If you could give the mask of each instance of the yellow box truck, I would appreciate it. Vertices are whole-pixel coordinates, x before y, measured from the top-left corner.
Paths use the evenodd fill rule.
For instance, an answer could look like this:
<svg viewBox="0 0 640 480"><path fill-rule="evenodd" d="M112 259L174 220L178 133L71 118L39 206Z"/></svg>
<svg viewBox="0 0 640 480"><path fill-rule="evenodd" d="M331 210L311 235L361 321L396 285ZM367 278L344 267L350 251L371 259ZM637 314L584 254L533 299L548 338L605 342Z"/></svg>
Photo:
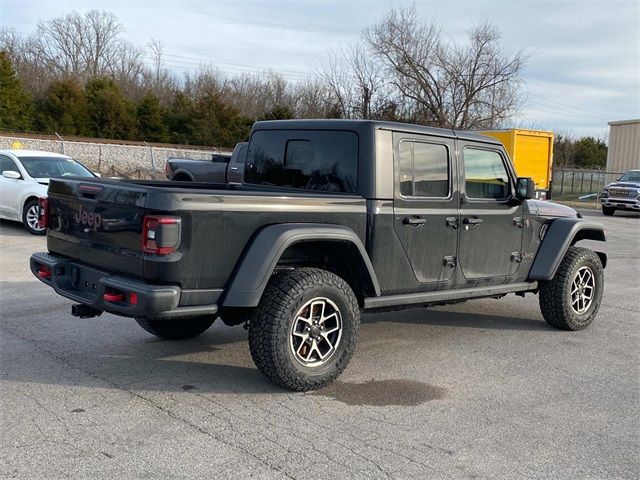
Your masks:
<svg viewBox="0 0 640 480"><path fill-rule="evenodd" d="M519 176L533 178L536 186L536 197L542 199L549 199L552 170L554 133L547 131L520 129L506 129L504 130L491 130L479 131L478 133L496 138L503 144L511 159Z"/></svg>

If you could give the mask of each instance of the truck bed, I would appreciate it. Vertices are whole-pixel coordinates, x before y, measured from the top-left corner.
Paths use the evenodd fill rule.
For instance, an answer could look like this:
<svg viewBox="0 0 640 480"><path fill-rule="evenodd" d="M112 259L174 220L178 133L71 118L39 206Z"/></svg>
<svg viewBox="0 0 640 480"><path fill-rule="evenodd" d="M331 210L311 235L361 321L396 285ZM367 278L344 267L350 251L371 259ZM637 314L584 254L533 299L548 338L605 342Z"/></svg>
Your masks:
<svg viewBox="0 0 640 480"><path fill-rule="evenodd" d="M218 289L224 287L251 237L263 226L276 223L314 222L344 225L352 229L364 242L366 227L366 201L358 195L332 194L256 186L164 181L121 181L101 179L52 179L49 189L49 233L47 239L49 251L97 268L159 284L176 285L184 289ZM142 226L145 215L169 215L180 218L181 237L178 250L166 256L144 253L142 247Z"/></svg>

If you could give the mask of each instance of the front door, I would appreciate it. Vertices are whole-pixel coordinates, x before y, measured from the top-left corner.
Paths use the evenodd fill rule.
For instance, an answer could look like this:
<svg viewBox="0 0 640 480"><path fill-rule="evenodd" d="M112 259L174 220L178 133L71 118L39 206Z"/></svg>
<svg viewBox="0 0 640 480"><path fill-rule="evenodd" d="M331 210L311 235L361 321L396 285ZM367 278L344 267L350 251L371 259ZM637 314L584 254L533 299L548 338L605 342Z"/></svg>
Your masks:
<svg viewBox="0 0 640 480"><path fill-rule="evenodd" d="M520 264L520 254L522 239L522 202L513 201L515 188L514 174L503 151L491 145L487 146L460 141L458 145L461 162L460 241L458 258L464 277L468 280L494 278L496 283L500 283L516 273Z"/></svg>
<svg viewBox="0 0 640 480"><path fill-rule="evenodd" d="M457 236L458 196L455 179L457 168L455 160L455 144L452 139L397 132L394 132L395 195L394 202L394 229L412 266L418 289L425 290L437 289L439 285L452 279L455 271L455 257L457 253Z"/></svg>
<svg viewBox="0 0 640 480"><path fill-rule="evenodd" d="M10 158L0 154L0 213L2 216L18 220L21 219L22 212L20 211L19 200L19 193L24 184L24 180L7 178L2 176L2 171L13 171L21 173L14 161Z"/></svg>

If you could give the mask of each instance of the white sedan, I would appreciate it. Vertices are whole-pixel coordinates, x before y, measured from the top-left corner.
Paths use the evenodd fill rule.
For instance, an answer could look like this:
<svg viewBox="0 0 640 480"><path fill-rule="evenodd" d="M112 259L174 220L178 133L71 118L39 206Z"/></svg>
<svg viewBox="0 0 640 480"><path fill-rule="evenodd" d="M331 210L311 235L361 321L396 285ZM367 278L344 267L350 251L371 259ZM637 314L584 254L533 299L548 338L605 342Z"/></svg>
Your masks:
<svg viewBox="0 0 640 480"><path fill-rule="evenodd" d="M39 207L38 198L46 196L50 178L68 176L95 177L92 172L68 156L49 152L25 150L0 150L0 218L22 222L27 231L33 234L44 234L46 230L38 225Z"/></svg>

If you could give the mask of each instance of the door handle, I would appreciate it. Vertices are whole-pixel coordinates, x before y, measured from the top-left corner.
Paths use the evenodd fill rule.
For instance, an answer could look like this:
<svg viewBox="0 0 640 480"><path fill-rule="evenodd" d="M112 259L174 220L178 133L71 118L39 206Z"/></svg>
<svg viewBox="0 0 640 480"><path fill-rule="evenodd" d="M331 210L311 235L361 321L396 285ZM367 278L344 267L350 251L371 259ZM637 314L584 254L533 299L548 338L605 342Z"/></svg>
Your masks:
<svg viewBox="0 0 640 480"><path fill-rule="evenodd" d="M468 217L463 219L463 224L468 225L476 226L479 224L483 223L483 219L479 218L472 218Z"/></svg>
<svg viewBox="0 0 640 480"><path fill-rule="evenodd" d="M239 170L239 167L236 167L232 166L228 168L230 169L229 170L235 171Z"/></svg>
<svg viewBox="0 0 640 480"><path fill-rule="evenodd" d="M458 217L447 217L446 220L446 226L448 227L452 227L453 229L457 229L459 225L458 224Z"/></svg>
<svg viewBox="0 0 640 480"><path fill-rule="evenodd" d="M425 218L417 217L407 217L403 219L403 224L406 225L410 225L417 226L422 225L426 223L426 219Z"/></svg>

